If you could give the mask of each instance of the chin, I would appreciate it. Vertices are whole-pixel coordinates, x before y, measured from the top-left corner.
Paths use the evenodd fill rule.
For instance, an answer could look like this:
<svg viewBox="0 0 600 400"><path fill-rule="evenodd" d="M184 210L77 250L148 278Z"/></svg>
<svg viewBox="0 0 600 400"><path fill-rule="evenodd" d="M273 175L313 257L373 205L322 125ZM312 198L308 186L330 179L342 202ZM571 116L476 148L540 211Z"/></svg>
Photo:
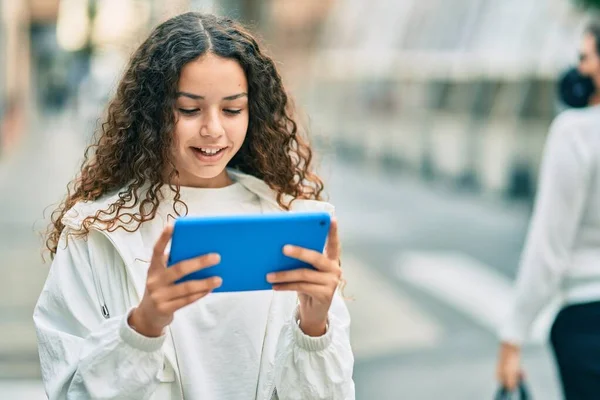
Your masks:
<svg viewBox="0 0 600 400"><path fill-rule="evenodd" d="M188 169L182 181L185 182L184 186L205 186L210 187L214 185L220 186L226 169L226 165L216 165L212 166L202 166L200 167L196 166Z"/></svg>
<svg viewBox="0 0 600 400"><path fill-rule="evenodd" d="M202 179L213 179L217 178L221 176L225 170L225 167L216 166L212 166L208 167L204 166L206 167L202 167L200 171L196 171L194 174L197 178Z"/></svg>
<svg viewBox="0 0 600 400"><path fill-rule="evenodd" d="M230 160L221 159L216 163L212 165L204 165L195 158L191 158L184 164L177 168L180 172L180 181L182 186L212 186L211 181L220 181L225 171Z"/></svg>

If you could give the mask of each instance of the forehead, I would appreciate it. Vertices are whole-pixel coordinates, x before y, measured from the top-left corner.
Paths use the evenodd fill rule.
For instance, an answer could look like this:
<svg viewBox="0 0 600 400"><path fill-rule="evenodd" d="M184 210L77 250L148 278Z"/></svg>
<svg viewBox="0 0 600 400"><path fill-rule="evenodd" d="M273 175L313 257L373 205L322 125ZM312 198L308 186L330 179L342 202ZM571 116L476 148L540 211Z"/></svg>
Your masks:
<svg viewBox="0 0 600 400"><path fill-rule="evenodd" d="M247 81L246 76L241 66L236 60L219 57L212 54L207 54L186 64L182 69L179 80L178 87L179 91L185 91L204 96L209 96L211 91L219 94L226 93L226 95L236 94L240 91L247 91Z"/></svg>

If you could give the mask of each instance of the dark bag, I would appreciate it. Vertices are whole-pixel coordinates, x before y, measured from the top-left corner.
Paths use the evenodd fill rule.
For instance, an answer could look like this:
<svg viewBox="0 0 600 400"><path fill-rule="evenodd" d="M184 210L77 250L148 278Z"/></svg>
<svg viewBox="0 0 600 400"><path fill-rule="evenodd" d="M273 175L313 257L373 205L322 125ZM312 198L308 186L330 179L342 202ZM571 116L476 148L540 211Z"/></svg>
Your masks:
<svg viewBox="0 0 600 400"><path fill-rule="evenodd" d="M521 382L516 391L510 392L505 388L500 388L496 395L495 400L532 400L526 385L524 382Z"/></svg>

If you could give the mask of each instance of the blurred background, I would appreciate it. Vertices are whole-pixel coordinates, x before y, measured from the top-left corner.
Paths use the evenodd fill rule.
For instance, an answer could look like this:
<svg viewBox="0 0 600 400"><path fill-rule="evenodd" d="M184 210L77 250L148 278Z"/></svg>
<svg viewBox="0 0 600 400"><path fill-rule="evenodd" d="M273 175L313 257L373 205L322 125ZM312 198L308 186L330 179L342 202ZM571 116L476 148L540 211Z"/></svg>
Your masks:
<svg viewBox="0 0 600 400"><path fill-rule="evenodd" d="M262 37L266 50L274 57L299 110L299 116L319 150L318 167L339 217L344 245L344 266L353 321L352 339L356 357L355 376L358 399L492 399L495 389L496 327L506 311L535 192L538 166L549 123L561 109L555 92L559 73L575 63L583 25L594 15L572 0L300 0L0 0L0 327L0 399L44 399L31 314L50 265L42 263L40 233L46 226L50 212L63 195L131 53L151 29L166 18L191 9L238 17ZM557 381L546 344L549 324L556 308L549 304L524 352L525 368L536 399L559 399Z"/></svg>

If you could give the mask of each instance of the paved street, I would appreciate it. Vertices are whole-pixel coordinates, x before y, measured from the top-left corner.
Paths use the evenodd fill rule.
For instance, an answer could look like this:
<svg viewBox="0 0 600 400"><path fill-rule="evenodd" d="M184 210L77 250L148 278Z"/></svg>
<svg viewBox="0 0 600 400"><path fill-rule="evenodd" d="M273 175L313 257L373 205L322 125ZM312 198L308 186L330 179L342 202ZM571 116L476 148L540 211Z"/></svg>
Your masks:
<svg viewBox="0 0 600 400"><path fill-rule="evenodd" d="M526 206L510 206L474 198L467 194L459 194L443 187L425 186L414 178L387 176L376 171L341 163L329 165L332 198L344 228L344 248L355 264L345 263L349 282L348 294L360 293L350 305L353 315L355 346L357 353L356 375L357 399L491 399L495 390L494 367L497 346L494 329L505 311L529 216ZM525 366L535 398L558 399L557 385L548 351L537 343L545 342L551 313L536 323L536 341L525 349ZM372 344L375 340L388 342Z"/></svg>
<svg viewBox="0 0 600 400"><path fill-rule="evenodd" d="M494 330L505 309L529 217L527 208L462 194L440 185L425 184L413 177L395 175L329 156L321 169L337 209L344 247L344 269L348 284L346 292L353 317L353 343L356 354L355 375L358 399L457 400L491 399L495 388L494 365L497 345ZM83 138L73 133L73 124L67 118L49 123L26 143L14 157L0 161L0 253L2 257L0 288L0 381L0 399L43 399L31 314L48 267L41 264L39 240L32 232L45 226L41 221L43 208L59 200L80 158ZM525 366L536 399L558 399L553 367L543 342L549 325L547 316L539 321L535 342L525 349Z"/></svg>

